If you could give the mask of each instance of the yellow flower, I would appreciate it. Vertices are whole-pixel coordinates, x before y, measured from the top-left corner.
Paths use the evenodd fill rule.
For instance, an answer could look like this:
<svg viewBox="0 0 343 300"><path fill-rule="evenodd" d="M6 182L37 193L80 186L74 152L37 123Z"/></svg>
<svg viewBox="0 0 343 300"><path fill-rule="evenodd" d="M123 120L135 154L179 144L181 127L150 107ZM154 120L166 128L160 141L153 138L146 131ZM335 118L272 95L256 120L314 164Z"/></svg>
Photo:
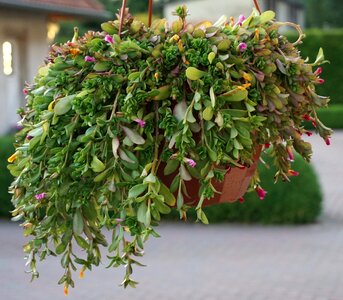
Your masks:
<svg viewBox="0 0 343 300"><path fill-rule="evenodd" d="M54 100L51 102L50 103L48 107L48 111L52 112L54 108L55 102L55 100Z"/></svg>
<svg viewBox="0 0 343 300"><path fill-rule="evenodd" d="M179 41L180 38L179 35L176 34L172 36L170 40L170 42L175 41L175 42Z"/></svg>
<svg viewBox="0 0 343 300"><path fill-rule="evenodd" d="M71 55L72 53L73 58L79 54L80 50L76 48L71 48L70 51Z"/></svg>
<svg viewBox="0 0 343 300"><path fill-rule="evenodd" d="M254 39L257 41L259 40L259 29L256 28L255 31Z"/></svg>
<svg viewBox="0 0 343 300"><path fill-rule="evenodd" d="M178 42L178 48L180 52L184 52L184 49L181 38Z"/></svg>
<svg viewBox="0 0 343 300"><path fill-rule="evenodd" d="M17 158L18 153L16 152L10 156L7 161L10 163L13 163Z"/></svg>
<svg viewBox="0 0 343 300"><path fill-rule="evenodd" d="M160 75L157 71L154 75L154 76L157 81L160 77Z"/></svg>
<svg viewBox="0 0 343 300"><path fill-rule="evenodd" d="M244 71L243 76L244 80L247 82L251 82L252 80L252 76L249 74L245 72Z"/></svg>
<svg viewBox="0 0 343 300"><path fill-rule="evenodd" d="M65 285L64 288L64 295L67 296L69 292L68 289L68 285Z"/></svg>
<svg viewBox="0 0 343 300"><path fill-rule="evenodd" d="M84 272L86 268L87 267L83 266L79 274L79 278L82 279L84 278Z"/></svg>
<svg viewBox="0 0 343 300"><path fill-rule="evenodd" d="M245 90L252 85L250 84L252 83L246 83L240 86L237 86L237 89L241 90Z"/></svg>
<svg viewBox="0 0 343 300"><path fill-rule="evenodd" d="M242 85L245 89L249 88L251 85L251 83L246 83Z"/></svg>

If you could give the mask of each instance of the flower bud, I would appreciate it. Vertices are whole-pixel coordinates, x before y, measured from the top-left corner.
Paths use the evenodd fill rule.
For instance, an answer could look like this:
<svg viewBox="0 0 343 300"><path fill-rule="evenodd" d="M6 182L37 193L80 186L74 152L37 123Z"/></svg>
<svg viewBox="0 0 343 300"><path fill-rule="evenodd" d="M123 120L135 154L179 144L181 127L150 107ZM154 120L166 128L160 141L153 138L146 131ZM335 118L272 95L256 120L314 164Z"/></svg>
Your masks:
<svg viewBox="0 0 343 300"><path fill-rule="evenodd" d="M256 189L255 189L260 199L260 200L264 200L265 197L267 193L264 189L259 186L257 186Z"/></svg>

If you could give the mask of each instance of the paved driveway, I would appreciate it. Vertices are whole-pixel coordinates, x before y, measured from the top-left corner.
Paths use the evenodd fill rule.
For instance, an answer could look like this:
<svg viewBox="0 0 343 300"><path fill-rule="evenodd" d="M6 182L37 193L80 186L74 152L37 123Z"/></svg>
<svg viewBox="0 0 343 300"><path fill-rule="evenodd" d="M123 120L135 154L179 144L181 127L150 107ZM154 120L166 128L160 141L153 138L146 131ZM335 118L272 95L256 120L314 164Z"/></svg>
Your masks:
<svg viewBox="0 0 343 300"><path fill-rule="evenodd" d="M136 289L123 290L118 284L121 280L122 270L110 270L99 268L90 273L86 273L83 280L76 279L76 289L70 291L69 299L134 300L166 300L170 299L185 300L322 300L343 300L343 198L343 162L342 158L343 142L343 132L337 132L333 140L332 146L328 147L316 137L310 137L315 145L314 163L321 176L325 198L325 206L323 215L317 224L302 226L278 226L214 225L204 226L199 224L165 223L160 226L159 231L163 238L150 240L146 247L146 254L142 261L149 266L145 268L136 268L135 277L140 283ZM2 221L0 225L0 300L53 300L66 299L61 286L55 284L62 272L58 259L51 258L39 266L41 277L33 283L29 283L29 276L24 273L24 264L21 248L23 241L21 230L16 224Z"/></svg>

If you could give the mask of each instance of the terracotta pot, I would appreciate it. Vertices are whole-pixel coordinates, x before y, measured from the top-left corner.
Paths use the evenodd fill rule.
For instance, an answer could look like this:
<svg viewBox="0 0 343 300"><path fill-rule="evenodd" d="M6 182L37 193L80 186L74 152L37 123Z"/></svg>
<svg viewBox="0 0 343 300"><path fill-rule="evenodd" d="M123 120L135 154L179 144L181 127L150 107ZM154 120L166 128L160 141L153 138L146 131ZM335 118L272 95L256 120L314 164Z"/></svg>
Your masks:
<svg viewBox="0 0 343 300"><path fill-rule="evenodd" d="M203 203L203 206L208 206L210 205L228 202L234 202L241 198L246 193L253 175L255 173L258 163L262 148L261 146L257 147L253 158L254 162L250 167L242 168L233 168L226 174L223 182L220 182L213 180L212 183L216 190L221 192L221 194L215 193L214 197L210 199L206 199ZM190 197L184 197L184 201L186 205L196 206L199 200L199 196L198 194L200 186L199 182L195 179L190 180L192 181L187 181L186 184L187 191ZM173 180L176 174L165 176L162 171L159 175L165 185L169 186Z"/></svg>

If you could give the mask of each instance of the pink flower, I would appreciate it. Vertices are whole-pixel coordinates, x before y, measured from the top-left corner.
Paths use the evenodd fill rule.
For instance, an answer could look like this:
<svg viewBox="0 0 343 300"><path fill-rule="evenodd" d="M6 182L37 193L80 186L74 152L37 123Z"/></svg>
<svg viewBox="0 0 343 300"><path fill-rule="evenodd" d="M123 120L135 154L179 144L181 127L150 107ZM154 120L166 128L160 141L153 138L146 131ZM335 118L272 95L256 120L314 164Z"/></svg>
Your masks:
<svg viewBox="0 0 343 300"><path fill-rule="evenodd" d="M328 136L325 140L326 145L328 145L328 147L331 143L330 139Z"/></svg>
<svg viewBox="0 0 343 300"><path fill-rule="evenodd" d="M310 115L306 114L304 116L303 114L303 119L307 121L311 121L312 125L316 128L317 127L314 117L313 119Z"/></svg>
<svg viewBox="0 0 343 300"><path fill-rule="evenodd" d="M245 199L242 197L241 197L237 200L241 203L244 203Z"/></svg>
<svg viewBox="0 0 343 300"><path fill-rule="evenodd" d="M265 197L267 193L264 189L259 186L257 186L256 189L255 189L260 199L260 200L264 200Z"/></svg>
<svg viewBox="0 0 343 300"><path fill-rule="evenodd" d="M41 200L45 198L47 195L47 193L43 192L44 193L36 194L35 197L37 200Z"/></svg>
<svg viewBox="0 0 343 300"><path fill-rule="evenodd" d="M104 39L105 41L109 43L114 44L114 40L112 36L108 34L107 34Z"/></svg>
<svg viewBox="0 0 343 300"><path fill-rule="evenodd" d="M287 146L286 148L288 155L288 157L290 161L294 161L294 155L292 149L292 147L291 146Z"/></svg>
<svg viewBox="0 0 343 300"><path fill-rule="evenodd" d="M316 83L321 84L325 83L325 80L321 78L318 78L316 82Z"/></svg>
<svg viewBox="0 0 343 300"><path fill-rule="evenodd" d="M290 176L299 176L299 172L295 171L290 169L291 170L288 170L287 174Z"/></svg>
<svg viewBox="0 0 343 300"><path fill-rule="evenodd" d="M67 42L67 45L70 47L75 47L78 45L75 43L71 42Z"/></svg>
<svg viewBox="0 0 343 300"><path fill-rule="evenodd" d="M21 124L17 123L15 126L15 129L18 131L22 130L24 128Z"/></svg>
<svg viewBox="0 0 343 300"><path fill-rule="evenodd" d="M247 44L243 42L239 44L238 47L240 52L245 52L247 48Z"/></svg>
<svg viewBox="0 0 343 300"><path fill-rule="evenodd" d="M322 67L318 67L314 73L314 75L318 76L319 75L322 73Z"/></svg>
<svg viewBox="0 0 343 300"><path fill-rule="evenodd" d="M28 94L28 90L25 88L23 88L22 92L25 96L26 95Z"/></svg>
<svg viewBox="0 0 343 300"><path fill-rule="evenodd" d="M306 114L304 116L303 114L303 119L307 121L313 121L314 120L310 115Z"/></svg>
<svg viewBox="0 0 343 300"><path fill-rule="evenodd" d="M138 125L142 128L144 128L146 123L144 120L140 119L136 119L134 120L137 124L138 122Z"/></svg>
<svg viewBox="0 0 343 300"><path fill-rule="evenodd" d="M190 167L194 168L196 166L196 162L192 159L186 158L185 161Z"/></svg>
<svg viewBox="0 0 343 300"><path fill-rule="evenodd" d="M312 136L313 134L313 133L309 131L305 131L305 134L308 136Z"/></svg>
<svg viewBox="0 0 343 300"><path fill-rule="evenodd" d="M85 56L85 59L83 59L87 62L94 62L97 60L93 57L89 56Z"/></svg>
<svg viewBox="0 0 343 300"><path fill-rule="evenodd" d="M242 26L243 21L247 18L243 15L240 15L238 19L238 23L237 21L236 25Z"/></svg>

